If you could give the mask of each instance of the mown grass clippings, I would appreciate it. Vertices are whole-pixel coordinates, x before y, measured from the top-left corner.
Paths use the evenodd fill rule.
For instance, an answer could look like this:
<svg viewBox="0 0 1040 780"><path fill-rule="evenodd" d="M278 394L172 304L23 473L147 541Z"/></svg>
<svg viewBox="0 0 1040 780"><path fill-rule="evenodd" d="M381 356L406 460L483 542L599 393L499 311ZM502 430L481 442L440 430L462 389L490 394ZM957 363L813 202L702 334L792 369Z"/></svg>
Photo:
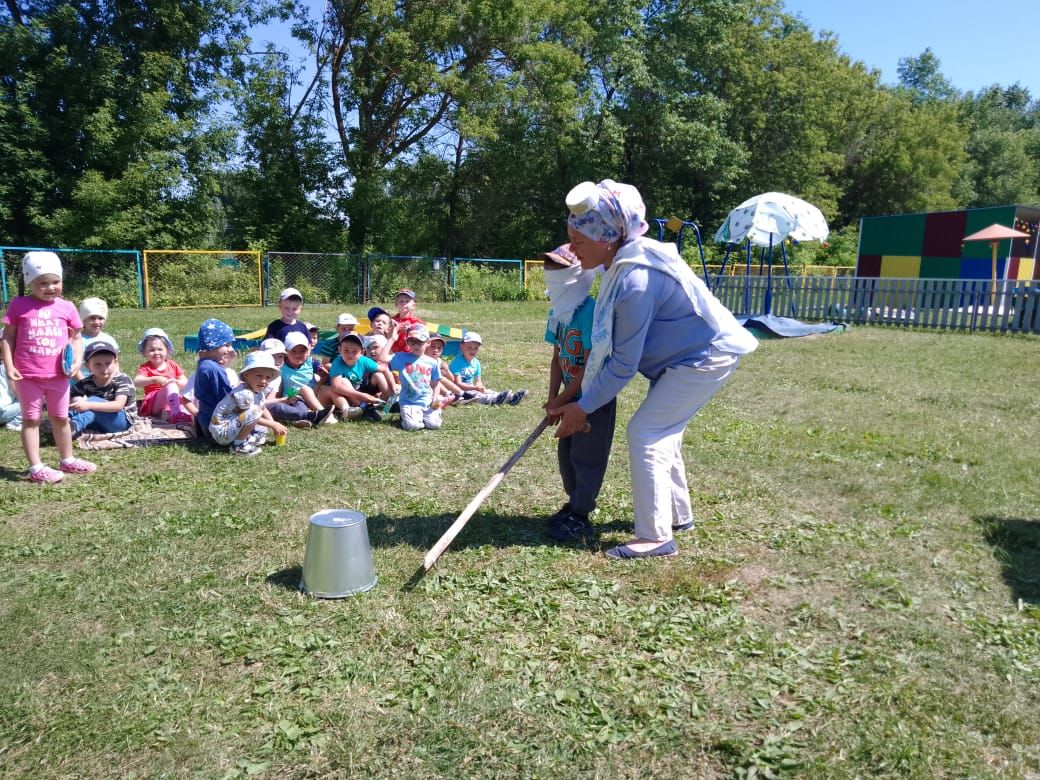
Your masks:
<svg viewBox="0 0 1040 780"><path fill-rule="evenodd" d="M607 480L594 521L603 533L594 544L550 544L540 525L563 502L550 435L536 442L431 572L417 577L420 558L540 419L548 360L542 307L536 304L441 306L428 318L481 330L489 385L531 388L531 399L516 407L451 409L438 433L408 434L388 424L350 423L291 433L288 445L246 462L196 446L97 453L98 473L47 488L25 482L17 435L0 433L5 488L0 493L0 610L5 674L0 675L0 772L14 776L717 777L1032 776L1039 772L1040 595L1036 577L1039 519L1032 426L1040 403L1031 392L1040 345L1029 339L860 328L834 338L765 342L690 426L683 446L698 526L681 537L677 559L617 565L597 553L629 536L631 517L624 425L646 388L639 378L625 391ZM322 601L298 593L309 514L327 507L355 507L366 514L379 585L357 598ZM109 328L126 348L147 325L162 324L178 343L207 313L115 311ZM236 327L256 328L274 317L270 310L217 311ZM305 316L325 326L337 312L310 306Z"/></svg>

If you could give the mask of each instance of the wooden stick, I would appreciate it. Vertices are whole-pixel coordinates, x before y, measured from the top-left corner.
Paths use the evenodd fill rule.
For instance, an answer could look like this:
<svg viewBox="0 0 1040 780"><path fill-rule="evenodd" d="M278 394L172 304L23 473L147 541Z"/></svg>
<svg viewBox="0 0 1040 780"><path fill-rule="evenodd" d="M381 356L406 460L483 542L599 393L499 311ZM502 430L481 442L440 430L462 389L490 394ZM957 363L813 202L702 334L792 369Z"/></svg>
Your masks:
<svg viewBox="0 0 1040 780"><path fill-rule="evenodd" d="M518 449L470 502L462 512L424 557L423 566L428 572L441 555L465 526L479 507L550 423L548 415L536 427Z"/></svg>

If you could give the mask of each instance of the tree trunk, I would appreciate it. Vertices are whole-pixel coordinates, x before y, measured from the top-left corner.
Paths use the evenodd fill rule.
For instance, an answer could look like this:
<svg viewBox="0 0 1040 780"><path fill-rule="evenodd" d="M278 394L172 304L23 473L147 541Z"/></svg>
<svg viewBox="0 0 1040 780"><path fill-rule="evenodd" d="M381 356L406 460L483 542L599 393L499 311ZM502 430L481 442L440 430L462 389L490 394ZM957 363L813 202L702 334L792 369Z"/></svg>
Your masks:
<svg viewBox="0 0 1040 780"><path fill-rule="evenodd" d="M455 156L450 189L448 195L448 213L444 249L444 254L449 263L454 259L457 246L457 221L458 217L457 210L460 186L460 174L464 145L464 138L460 133L455 146Z"/></svg>

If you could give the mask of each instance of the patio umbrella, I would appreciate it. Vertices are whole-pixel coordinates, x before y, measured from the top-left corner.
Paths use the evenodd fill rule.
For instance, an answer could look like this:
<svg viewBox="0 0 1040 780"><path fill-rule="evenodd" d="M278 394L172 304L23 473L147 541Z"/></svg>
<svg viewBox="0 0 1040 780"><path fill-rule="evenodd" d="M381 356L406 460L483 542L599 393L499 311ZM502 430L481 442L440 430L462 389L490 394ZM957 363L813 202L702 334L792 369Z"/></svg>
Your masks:
<svg viewBox="0 0 1040 780"><path fill-rule="evenodd" d="M829 234L827 223L819 209L804 200L780 192L767 192L748 199L731 211L715 235L715 241L733 244L748 243L748 267L751 261L751 246L768 247L769 264L768 268L769 278L764 301L765 313L770 313L772 296L771 262L773 245L779 242L790 289L790 276L783 240L789 237L797 241L824 241ZM745 310L749 303L750 280L745 278ZM724 258L719 278L724 271L726 262ZM794 304L792 299L791 306L793 312Z"/></svg>
<svg viewBox="0 0 1040 780"><path fill-rule="evenodd" d="M790 237L799 242L816 240L822 242L828 237L829 231L826 221L819 209L802 199L780 192L767 192L748 199L731 211L715 235L715 242L742 243L745 239L758 246L769 246Z"/></svg>
<svg viewBox="0 0 1040 780"><path fill-rule="evenodd" d="M1029 238L1030 234L996 223L988 227L964 237L961 242L974 241L990 241L992 252L992 278L993 286L991 290L991 307L995 302L995 298L997 275L997 257L998 245L1001 240L1020 238Z"/></svg>

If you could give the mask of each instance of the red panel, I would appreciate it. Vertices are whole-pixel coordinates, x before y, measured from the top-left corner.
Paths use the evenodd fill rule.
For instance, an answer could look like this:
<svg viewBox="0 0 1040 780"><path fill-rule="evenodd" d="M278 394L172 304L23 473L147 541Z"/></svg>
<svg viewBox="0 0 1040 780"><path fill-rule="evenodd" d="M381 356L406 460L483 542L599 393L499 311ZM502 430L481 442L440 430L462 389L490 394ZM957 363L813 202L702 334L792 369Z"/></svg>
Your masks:
<svg viewBox="0 0 1040 780"><path fill-rule="evenodd" d="M961 241L966 234L967 212L962 211L928 213L926 217L924 247L924 256L957 257L961 255Z"/></svg>
<svg viewBox="0 0 1040 780"><path fill-rule="evenodd" d="M1006 279L1017 280L1019 268L1019 257L1014 257L1010 259L1010 263Z"/></svg>
<svg viewBox="0 0 1040 780"><path fill-rule="evenodd" d="M860 255L858 259L857 270L857 276L862 277L873 277L875 278L880 276L882 259L880 255Z"/></svg>

